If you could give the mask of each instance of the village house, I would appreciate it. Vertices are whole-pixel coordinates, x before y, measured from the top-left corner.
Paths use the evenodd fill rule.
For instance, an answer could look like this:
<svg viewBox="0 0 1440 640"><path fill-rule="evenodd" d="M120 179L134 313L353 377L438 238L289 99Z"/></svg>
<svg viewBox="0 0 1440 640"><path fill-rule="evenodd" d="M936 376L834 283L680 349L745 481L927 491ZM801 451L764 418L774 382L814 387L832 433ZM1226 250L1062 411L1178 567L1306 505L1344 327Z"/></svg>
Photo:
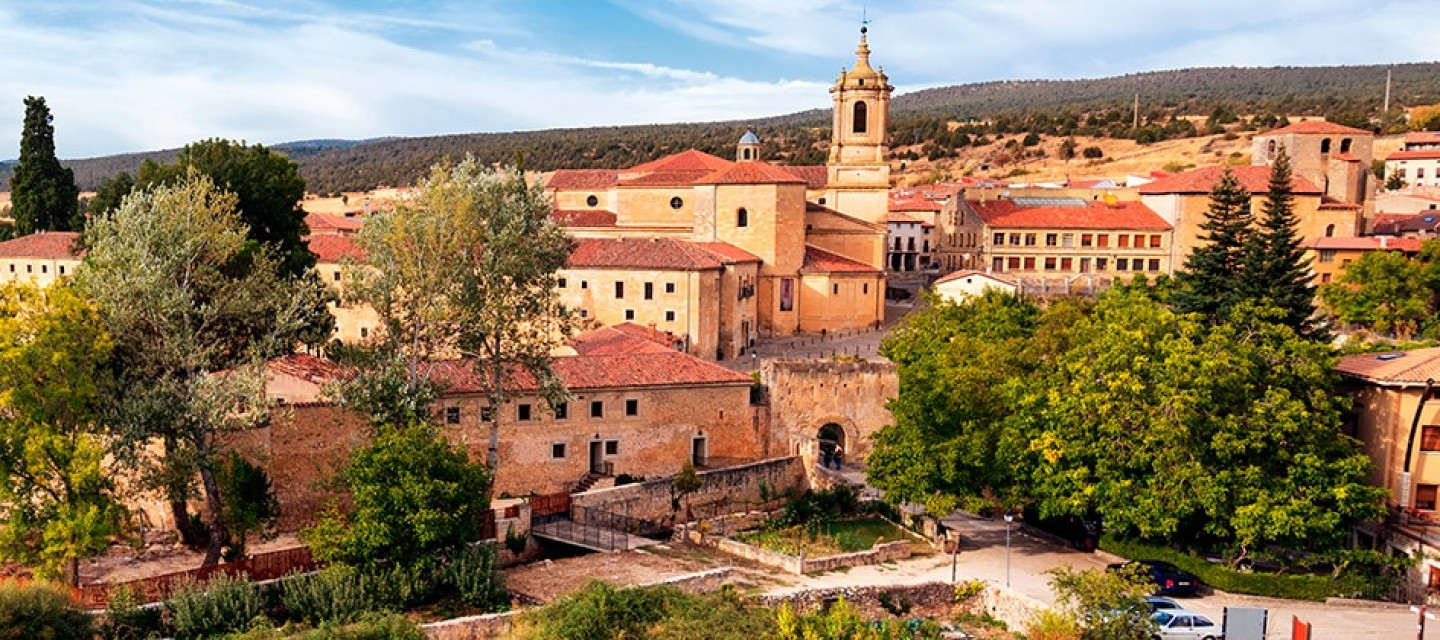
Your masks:
<svg viewBox="0 0 1440 640"><path fill-rule="evenodd" d="M913 278L929 269L933 258L931 242L934 224L908 214L891 210L887 218L888 236L887 260L888 266L887 278Z"/></svg>
<svg viewBox="0 0 1440 640"><path fill-rule="evenodd" d="M29 282L41 287L47 286L59 278L73 275L82 259L75 246L80 234L73 232L39 232L0 242L0 282Z"/></svg>
<svg viewBox="0 0 1440 640"><path fill-rule="evenodd" d="M1252 140L1252 164L1256 166L1268 166L1281 149L1285 150L1290 159L1294 175L1303 178L1320 189L1322 196L1336 202L1364 207L1370 203L1370 196L1375 188L1371 171L1374 137L1373 132L1322 121L1303 121L1256 135Z"/></svg>
<svg viewBox="0 0 1440 640"><path fill-rule="evenodd" d="M1390 251L1401 252L1408 256L1414 256L1420 251L1421 240L1413 238L1401 238L1382 236L1364 236L1360 237L1326 237L1307 240L1302 245L1316 286L1339 280L1343 275L1347 265L1361 258L1365 253L1375 251Z"/></svg>
<svg viewBox="0 0 1440 640"><path fill-rule="evenodd" d="M1022 278L1063 279L1071 282L1078 277L1097 278L1130 277L1140 274L1151 277L1172 272L1172 226L1140 202L1100 201L1077 198L1014 197L983 200L967 200L961 204L961 233L976 233L985 242L984 259L990 273Z"/></svg>
<svg viewBox="0 0 1440 640"><path fill-rule="evenodd" d="M1351 434L1361 442L1373 465L1370 484L1387 489L1390 515L1381 527L1369 522L1356 528L1357 546L1406 553L1422 559L1417 579L1432 587L1440 587L1440 529L1435 528L1440 492L1440 385L1440 347L1386 353L1353 355L1341 358L1336 368L1343 380L1342 392L1354 396L1355 404L1347 423Z"/></svg>
<svg viewBox="0 0 1440 640"><path fill-rule="evenodd" d="M1003 293L1014 294L1018 292L1018 286L1013 277L1002 273L989 273L973 270L959 270L941 277L934 282L931 289L943 299L959 304L972 297L979 296L988 290L995 290Z"/></svg>
<svg viewBox="0 0 1440 640"><path fill-rule="evenodd" d="M344 269L349 268L347 263L359 260L364 256L348 233L312 234L304 239L316 261L314 268L317 275L336 295L338 300L327 305L335 319L335 329L332 337L346 344L360 344L380 335L383 330L383 325L377 313L369 305L346 299L344 288Z"/></svg>

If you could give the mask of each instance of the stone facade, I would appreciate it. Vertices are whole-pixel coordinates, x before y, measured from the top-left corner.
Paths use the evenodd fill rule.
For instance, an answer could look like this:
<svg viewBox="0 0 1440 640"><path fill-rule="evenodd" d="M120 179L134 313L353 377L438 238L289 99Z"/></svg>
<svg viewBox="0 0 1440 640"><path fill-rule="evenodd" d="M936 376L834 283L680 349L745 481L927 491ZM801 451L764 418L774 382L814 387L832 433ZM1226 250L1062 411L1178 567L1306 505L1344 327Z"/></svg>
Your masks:
<svg viewBox="0 0 1440 640"><path fill-rule="evenodd" d="M822 429L834 424L844 436L839 443L847 460L862 460L870 451L873 434L894 420L885 406L888 400L898 396L899 383L894 363L884 362L773 361L762 365L761 376L768 389L776 430L787 434L790 440L788 454L806 457L812 465L819 453L819 440Z"/></svg>
<svg viewBox="0 0 1440 640"><path fill-rule="evenodd" d="M702 488L687 497L691 512L698 516L711 517L724 514L748 511L753 505L762 503L763 493L772 497L788 489L804 489L808 487L802 461L796 457L785 457L736 466L699 472ZM673 489L672 477L651 478L644 482L574 494L570 497L574 506L614 513L656 522L678 523L683 520L680 510L684 508Z"/></svg>
<svg viewBox="0 0 1440 640"><path fill-rule="evenodd" d="M1373 178L1369 171L1373 157L1374 134L1368 131L1326 122L1305 121L1257 135L1252 140L1252 164L1268 166L1281 149L1285 150L1290 159L1293 172L1319 187L1324 195L1341 202L1362 205L1366 203L1374 189Z"/></svg>

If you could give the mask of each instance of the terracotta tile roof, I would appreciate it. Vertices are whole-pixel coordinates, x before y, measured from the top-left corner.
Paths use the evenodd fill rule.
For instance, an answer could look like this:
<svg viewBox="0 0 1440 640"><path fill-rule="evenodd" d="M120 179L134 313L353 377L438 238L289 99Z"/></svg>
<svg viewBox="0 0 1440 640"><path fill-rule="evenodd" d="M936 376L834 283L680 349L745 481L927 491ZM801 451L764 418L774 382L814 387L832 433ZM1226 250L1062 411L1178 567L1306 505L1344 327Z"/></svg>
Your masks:
<svg viewBox="0 0 1440 640"><path fill-rule="evenodd" d="M1362 205L1344 202L1329 196L1322 196L1321 203L1319 206L1320 209L1331 210L1357 210L1362 208Z"/></svg>
<svg viewBox="0 0 1440 640"><path fill-rule="evenodd" d="M709 173L729 167L735 163L694 149L690 149L621 171L622 176L627 174L657 172L702 172Z"/></svg>
<svg viewBox="0 0 1440 640"><path fill-rule="evenodd" d="M707 270L720 269L724 262L716 255L694 243L670 238L580 238L567 266L571 268L624 268L678 270Z"/></svg>
<svg viewBox="0 0 1440 640"><path fill-rule="evenodd" d="M911 192L891 192L889 200L888 210L892 212L917 211L942 211L943 205L922 195Z"/></svg>
<svg viewBox="0 0 1440 640"><path fill-rule="evenodd" d="M355 245L350 237L345 235L311 235L304 238L311 253L316 256L318 263L337 263L346 257L359 260L364 258L364 254L359 247Z"/></svg>
<svg viewBox="0 0 1440 640"><path fill-rule="evenodd" d="M265 364L266 370L292 376L315 384L322 385L346 376L349 372L337 363L307 354L292 354Z"/></svg>
<svg viewBox="0 0 1440 640"><path fill-rule="evenodd" d="M1428 149L1401 151L1393 152L1385 158L1386 161L1413 160L1440 159L1440 148L1435 149Z"/></svg>
<svg viewBox="0 0 1440 640"><path fill-rule="evenodd" d="M985 202L971 201L966 202L986 224L993 228L1080 229L1107 230L1139 230L1156 231L1169 230L1173 227L1143 203L1136 201L1119 202L1113 205L1095 201L1085 201L1085 206L1055 206L1023 207L1008 199L999 199Z"/></svg>
<svg viewBox="0 0 1440 640"><path fill-rule="evenodd" d="M1015 285L1016 281L1014 277L1007 274L994 273L990 273L974 270L962 270L950 273L937 279L934 284L939 284L971 277L980 277L985 278L1010 285Z"/></svg>
<svg viewBox="0 0 1440 640"><path fill-rule="evenodd" d="M756 263L763 262L762 258L734 245L723 242L695 242L694 245L709 252L722 262L726 264L745 263Z"/></svg>
<svg viewBox="0 0 1440 640"><path fill-rule="evenodd" d="M1424 131L1420 132L1407 132L1404 138L1405 145L1416 144L1440 144L1440 131Z"/></svg>
<svg viewBox="0 0 1440 640"><path fill-rule="evenodd" d="M617 222L617 214L606 210L553 210L550 218L557 224L563 227L615 227Z"/></svg>
<svg viewBox="0 0 1440 640"><path fill-rule="evenodd" d="M763 162L741 162L711 173L697 180L696 184L797 184L806 183L806 180L778 166Z"/></svg>
<svg viewBox="0 0 1440 640"><path fill-rule="evenodd" d="M669 331L657 331L650 327L644 327L634 323L625 323L588 332L574 337L569 342L579 356L604 355L627 355L650 353L670 353L676 350L665 345L674 345L682 339Z"/></svg>
<svg viewBox="0 0 1440 640"><path fill-rule="evenodd" d="M5 241L0 243L0 258L78 259L80 255L75 252L75 245L80 233L51 231L52 232L39 232Z"/></svg>
<svg viewBox="0 0 1440 640"><path fill-rule="evenodd" d="M1374 132L1323 121L1303 121L1277 129L1259 135L1264 136L1287 134L1323 134L1346 135L1373 135Z"/></svg>
<svg viewBox="0 0 1440 640"><path fill-rule="evenodd" d="M1341 152L1329 155L1332 160L1336 160L1348 162L1359 162L1360 158L1349 152Z"/></svg>
<svg viewBox="0 0 1440 640"><path fill-rule="evenodd" d="M805 180L807 189L815 190L824 189L828 183L828 167L824 165L796 165L784 167L787 171Z"/></svg>
<svg viewBox="0 0 1440 640"><path fill-rule="evenodd" d="M358 218L316 213L306 214L305 223L312 233L330 231L345 233L352 233L361 229L364 223L363 218Z"/></svg>
<svg viewBox="0 0 1440 640"><path fill-rule="evenodd" d="M849 215L816 203L806 201L806 213L819 213L837 217L854 224L870 228L879 231L884 231L888 230L885 225L873 223Z"/></svg>
<svg viewBox="0 0 1440 640"><path fill-rule="evenodd" d="M1302 247L1316 250L1327 249L1350 250L1362 250L1366 251L1386 249L1408 253L1418 253L1424 239L1416 238L1400 238L1384 236L1363 236L1361 237L1326 237L1316 238L1302 243Z"/></svg>
<svg viewBox="0 0 1440 640"><path fill-rule="evenodd" d="M1198 168L1165 178L1159 179L1139 187L1138 192L1143 195L1164 194L1209 194L1227 167L1219 166ZM1240 182L1242 186L1253 194L1267 192L1270 173L1269 167L1262 165L1238 165L1228 167ZM1292 175L1292 192L1298 195L1320 195L1324 192L1308 180L1298 175Z"/></svg>
<svg viewBox="0 0 1440 640"><path fill-rule="evenodd" d="M1335 368L1342 375L1385 386L1419 387L1424 385L1427 379L1440 381L1440 346L1406 351L1376 354L1364 354L1341 357Z"/></svg>
<svg viewBox="0 0 1440 640"><path fill-rule="evenodd" d="M876 269L868 265L810 245L806 245L804 258L800 272L849 273L880 273Z"/></svg>
<svg viewBox="0 0 1440 640"><path fill-rule="evenodd" d="M1372 231L1377 235L1385 235L1416 231L1440 231L1440 212L1427 211L1415 214L1375 214Z"/></svg>
<svg viewBox="0 0 1440 640"><path fill-rule="evenodd" d="M921 224L922 221L911 216L901 213L892 212L887 215L887 222L901 224Z"/></svg>
<svg viewBox="0 0 1440 640"><path fill-rule="evenodd" d="M604 190L616 184L619 172L611 169L587 169L583 170L557 170L551 175L546 184L547 188L562 190Z"/></svg>
<svg viewBox="0 0 1440 640"><path fill-rule="evenodd" d="M626 173L617 184L622 187L689 187L712 172L703 170L701 171L660 171L636 174Z"/></svg>

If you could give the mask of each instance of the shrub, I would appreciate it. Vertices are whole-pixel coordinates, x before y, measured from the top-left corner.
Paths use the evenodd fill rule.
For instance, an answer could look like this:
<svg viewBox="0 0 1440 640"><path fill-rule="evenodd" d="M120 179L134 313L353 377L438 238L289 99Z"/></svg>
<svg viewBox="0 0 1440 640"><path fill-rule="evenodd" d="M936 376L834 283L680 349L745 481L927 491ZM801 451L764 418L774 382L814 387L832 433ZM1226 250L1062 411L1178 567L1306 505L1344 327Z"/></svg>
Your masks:
<svg viewBox="0 0 1440 640"><path fill-rule="evenodd" d="M985 591L985 583L978 580L968 580L955 585L954 590L954 601L958 603L967 601Z"/></svg>
<svg viewBox="0 0 1440 640"><path fill-rule="evenodd" d="M57 640L91 640L94 636L91 615L72 607L67 593L57 587L42 583L31 583L23 586L7 581L0 585L0 639L45 638Z"/></svg>
<svg viewBox="0 0 1440 640"><path fill-rule="evenodd" d="M406 565L396 565L387 569L377 568L367 573L371 586L371 592L378 606L399 611L407 610L430 601L436 590L437 569L434 561L426 559Z"/></svg>
<svg viewBox="0 0 1440 640"><path fill-rule="evenodd" d="M1082 153L1085 158L1090 159L1098 159L1104 156L1103 150L1097 146L1089 146L1084 149Z"/></svg>
<svg viewBox="0 0 1440 640"><path fill-rule="evenodd" d="M1031 640L1080 640L1082 636L1082 631L1079 623L1074 617L1065 613L1051 609L1045 608L1037 611L1028 622L1025 636Z"/></svg>
<svg viewBox="0 0 1440 640"><path fill-rule="evenodd" d="M1101 541L1101 548L1131 559L1150 559L1167 561L1192 574L1211 587L1232 593L1317 601L1322 601L1331 596L1351 595L1357 590L1363 590L1356 584L1364 581L1357 576L1335 580L1327 576L1254 573L1243 573L1167 547L1105 536Z"/></svg>
<svg viewBox="0 0 1440 640"><path fill-rule="evenodd" d="M248 628L254 619L262 614L264 609L264 597L259 586L249 581L243 573L237 577L221 574L204 583L190 582L182 585L165 605L170 614L176 636L181 638L198 637L234 632Z"/></svg>
<svg viewBox="0 0 1440 640"><path fill-rule="evenodd" d="M504 587L503 576L498 570L496 562L496 551L492 545L480 544L463 549L453 554L443 572L443 583L453 591L457 600L469 606L491 612L504 610L508 603L508 595Z"/></svg>
<svg viewBox="0 0 1440 640"><path fill-rule="evenodd" d="M142 595L137 588L122 586L110 592L108 600L105 620L101 626L100 636L106 640L140 640L162 637L164 631L161 607L145 607Z"/></svg>
<svg viewBox="0 0 1440 640"><path fill-rule="evenodd" d="M526 532L514 533L514 526L507 528L505 539L505 548L514 554L518 555L523 553L528 545L529 534Z"/></svg>
<svg viewBox="0 0 1440 640"><path fill-rule="evenodd" d="M363 615L380 609L376 601L376 579L366 576L356 569L345 565L333 565L313 575L292 577L284 582L282 589L283 604L291 620L317 624L324 622L350 622L358 619Z"/></svg>
<svg viewBox="0 0 1440 640"><path fill-rule="evenodd" d="M229 636L230 640L285 640L289 639L304 640L424 640L425 634L412 622L400 615L391 613L370 613L362 616L358 621L347 624L326 623L317 628L300 631L281 629L277 630L272 626L259 627L244 634Z"/></svg>

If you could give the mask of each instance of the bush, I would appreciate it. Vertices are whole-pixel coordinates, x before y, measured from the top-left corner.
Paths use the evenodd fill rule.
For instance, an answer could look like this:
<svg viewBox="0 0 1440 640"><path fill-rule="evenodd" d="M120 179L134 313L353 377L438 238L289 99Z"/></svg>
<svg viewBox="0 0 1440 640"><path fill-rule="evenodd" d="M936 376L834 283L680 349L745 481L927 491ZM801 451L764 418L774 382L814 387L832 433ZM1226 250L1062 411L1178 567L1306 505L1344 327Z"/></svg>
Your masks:
<svg viewBox="0 0 1440 640"><path fill-rule="evenodd" d="M1038 610L1029 621L1026 628L1026 637L1032 640L1080 640L1082 633L1081 626L1073 616L1049 608Z"/></svg>
<svg viewBox="0 0 1440 640"><path fill-rule="evenodd" d="M389 568L376 568L366 572L371 585L371 593L378 607L399 611L408 610L432 600L437 586L437 568L433 560L423 560L407 565L396 565Z"/></svg>
<svg viewBox="0 0 1440 640"><path fill-rule="evenodd" d="M496 551L492 545L480 544L454 552L443 572L442 582L453 591L457 600L469 606L489 612L504 611L508 604L508 595L504 587L503 576L497 568Z"/></svg>
<svg viewBox="0 0 1440 640"><path fill-rule="evenodd" d="M105 619L101 627L100 636L106 640L140 640L163 637L164 630L161 607L144 607L145 602L139 590L132 587L119 587L109 594Z"/></svg>
<svg viewBox="0 0 1440 640"><path fill-rule="evenodd" d="M315 629L299 630L278 630L272 627L259 628L240 635L229 636L230 640L285 640L289 639L304 640L424 640L425 634L412 622L398 614L369 613L362 616L358 621L348 624L326 623Z"/></svg>
<svg viewBox="0 0 1440 640"><path fill-rule="evenodd" d="M7 640L15 639L42 638L58 640L91 640L94 636L91 615L72 607L68 594L57 587L42 583L32 583L23 586L7 581L0 585L0 639Z"/></svg>
<svg viewBox="0 0 1440 640"><path fill-rule="evenodd" d="M238 578L221 573L206 583L191 582L182 585L165 605L171 616L171 623L178 638L199 637L233 632L245 629L264 611L264 597L259 586L249 581L243 573Z"/></svg>
<svg viewBox="0 0 1440 640"><path fill-rule="evenodd" d="M344 623L357 620L364 614L380 610L376 598L377 580L365 575L356 569L345 565L333 565L313 575L292 577L284 582L282 589L283 604L291 620L315 624L326 622L337 622Z"/></svg>
<svg viewBox="0 0 1440 640"><path fill-rule="evenodd" d="M1083 156L1088 159L1097 159L1102 158L1104 154L1102 149L1097 146L1088 146L1083 151Z"/></svg>
<svg viewBox="0 0 1440 640"><path fill-rule="evenodd" d="M1192 574L1211 587L1232 593L1317 601L1324 601L1327 597L1351 595L1364 589L1363 578L1352 576L1336 580L1327 576L1254 573L1243 573L1164 546L1119 539L1106 535L1101 540L1101 549L1129 558L1167 561Z"/></svg>

